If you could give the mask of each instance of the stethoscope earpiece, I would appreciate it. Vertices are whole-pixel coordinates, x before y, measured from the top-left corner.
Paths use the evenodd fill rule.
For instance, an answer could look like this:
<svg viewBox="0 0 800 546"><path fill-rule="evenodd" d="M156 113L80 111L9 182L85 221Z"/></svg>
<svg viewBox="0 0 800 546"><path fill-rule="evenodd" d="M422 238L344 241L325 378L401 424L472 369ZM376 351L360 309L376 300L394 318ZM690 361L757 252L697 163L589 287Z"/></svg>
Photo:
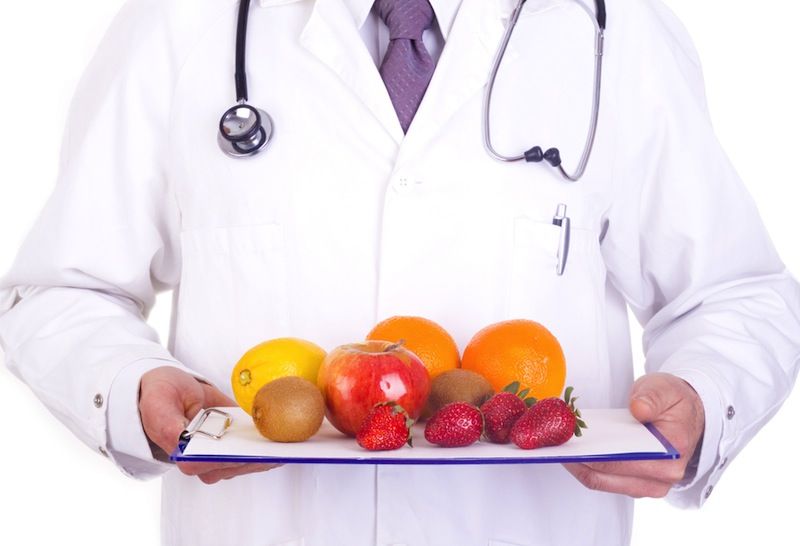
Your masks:
<svg viewBox="0 0 800 546"><path fill-rule="evenodd" d="M219 123L218 142L220 149L229 156L238 158L255 155L264 150L272 139L273 131L273 122L271 117L264 111L244 103L240 103L228 109L222 116Z"/></svg>
<svg viewBox="0 0 800 546"><path fill-rule="evenodd" d="M532 162L537 163L543 161L547 161L552 167L559 167L561 163L560 151L556 148L551 148L544 152L540 146L535 146L524 153L524 158L526 162Z"/></svg>

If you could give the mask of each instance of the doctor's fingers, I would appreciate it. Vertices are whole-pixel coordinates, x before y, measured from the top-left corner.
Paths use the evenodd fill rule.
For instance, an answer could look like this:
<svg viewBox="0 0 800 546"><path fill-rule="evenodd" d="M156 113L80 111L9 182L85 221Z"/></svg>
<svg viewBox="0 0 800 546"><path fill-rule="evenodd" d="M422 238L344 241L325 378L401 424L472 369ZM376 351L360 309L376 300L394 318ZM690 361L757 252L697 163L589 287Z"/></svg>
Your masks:
<svg viewBox="0 0 800 546"><path fill-rule="evenodd" d="M567 463L562 465L580 482L590 490L627 495L636 498L648 497L659 498L666 496L673 484L652 479L604 473L591 468L587 464L577 463Z"/></svg>
<svg viewBox="0 0 800 546"><path fill-rule="evenodd" d="M237 469L246 465L243 463L223 463L201 462L179 462L175 464L179 470L184 474L188 476L200 476L223 470L228 470Z"/></svg>
<svg viewBox="0 0 800 546"><path fill-rule="evenodd" d="M265 471L282 465L276 464L258 464L236 463L212 463L204 462L191 463L179 462L176 465L181 472L188 476L196 476L202 481L207 484L212 484L223 479L228 479L240 475Z"/></svg>
<svg viewBox="0 0 800 546"><path fill-rule="evenodd" d="M205 484L210 485L222 480L225 480L248 474L263 472L282 466L281 464L244 464L238 467L223 468L204 473L197 476Z"/></svg>
<svg viewBox="0 0 800 546"><path fill-rule="evenodd" d="M675 460L647 461L614 462L588 463L583 464L591 470L607 474L632 477L658 481L670 484L676 484L684 478L686 467L686 458Z"/></svg>

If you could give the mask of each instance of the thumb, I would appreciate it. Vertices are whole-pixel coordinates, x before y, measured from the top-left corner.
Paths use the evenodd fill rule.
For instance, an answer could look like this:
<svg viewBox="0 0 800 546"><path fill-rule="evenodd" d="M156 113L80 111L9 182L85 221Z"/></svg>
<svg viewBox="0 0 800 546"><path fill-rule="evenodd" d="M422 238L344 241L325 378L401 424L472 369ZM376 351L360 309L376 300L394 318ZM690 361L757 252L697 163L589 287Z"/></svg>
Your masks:
<svg viewBox="0 0 800 546"><path fill-rule="evenodd" d="M179 394L166 390L142 397L139 406L142 425L145 433L149 439L168 454L172 452L177 445L180 435L189 423L184 408L183 402Z"/></svg>
<svg viewBox="0 0 800 546"><path fill-rule="evenodd" d="M634 383L631 393L629 407L630 411L634 418L643 423L647 423L655 421L670 407L670 398L671 386L669 382L662 374L655 373L646 375L640 378Z"/></svg>
<svg viewBox="0 0 800 546"><path fill-rule="evenodd" d="M654 421L659 414L655 404L650 397L646 395L642 395L635 398L632 398L630 402L630 411L634 418L635 418L642 423L648 423Z"/></svg>

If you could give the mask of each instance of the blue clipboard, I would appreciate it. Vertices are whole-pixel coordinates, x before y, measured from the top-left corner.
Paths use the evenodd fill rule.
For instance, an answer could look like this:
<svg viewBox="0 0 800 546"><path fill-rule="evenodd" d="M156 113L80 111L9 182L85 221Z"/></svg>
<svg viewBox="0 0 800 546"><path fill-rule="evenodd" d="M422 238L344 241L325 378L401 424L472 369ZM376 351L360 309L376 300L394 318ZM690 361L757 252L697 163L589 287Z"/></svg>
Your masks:
<svg viewBox="0 0 800 546"><path fill-rule="evenodd" d="M652 460L674 460L680 457L679 453L653 425L637 423L626 409L580 410L589 427L580 438L574 437L564 445L524 451L512 444L500 445L481 441L465 448L443 448L427 443L424 438L424 424L415 424L412 430L414 447L405 446L399 450L372 452L362 449L354 439L341 435L326 419L318 433L306 442L294 443L278 443L267 440L258 433L249 415L239 408L210 408L199 413L187 427L170 459L175 462L221 462L250 463L442 465L523 464Z"/></svg>

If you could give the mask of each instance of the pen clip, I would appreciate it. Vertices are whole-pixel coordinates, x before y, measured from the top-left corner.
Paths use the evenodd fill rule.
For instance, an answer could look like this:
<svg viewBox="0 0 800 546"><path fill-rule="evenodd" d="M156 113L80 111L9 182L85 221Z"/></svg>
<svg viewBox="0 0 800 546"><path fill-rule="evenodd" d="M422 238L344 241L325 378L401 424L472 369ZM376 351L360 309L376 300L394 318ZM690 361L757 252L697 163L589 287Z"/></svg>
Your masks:
<svg viewBox="0 0 800 546"><path fill-rule="evenodd" d="M569 252L571 224L570 218L566 216L567 205L561 203L557 205L557 209L552 221L553 225L560 226L560 230L559 243L557 257L556 273L560 276L564 273Z"/></svg>

